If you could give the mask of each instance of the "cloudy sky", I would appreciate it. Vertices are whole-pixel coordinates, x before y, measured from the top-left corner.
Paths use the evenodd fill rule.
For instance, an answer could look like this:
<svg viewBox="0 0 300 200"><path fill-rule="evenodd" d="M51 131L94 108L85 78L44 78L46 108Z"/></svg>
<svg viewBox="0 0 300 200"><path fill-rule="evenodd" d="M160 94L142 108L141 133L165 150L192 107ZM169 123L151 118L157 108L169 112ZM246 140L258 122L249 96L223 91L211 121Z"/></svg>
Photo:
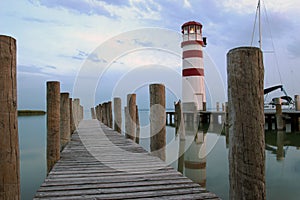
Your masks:
<svg viewBox="0 0 300 200"><path fill-rule="evenodd" d="M95 83L82 84L82 88L87 88L89 84L97 84L91 87L95 94L94 101L98 103L111 99L113 91L135 92L147 87L142 81L134 88L116 88L115 85L126 85L125 80L137 73L141 80L153 72L160 74L170 74L160 78L171 84L172 80L177 81L176 73L180 75L181 71L180 46L180 27L184 22L192 20L201 22L203 26L203 35L208 38L208 44L205 51L210 63L216 67L218 74L226 88L226 53L231 49L238 46L249 46L251 41L257 4L256 0L167 0L161 1L147 0L26 0L13 1L7 0L0 0L0 34L12 36L17 39L18 51L18 101L19 108L45 108L45 80L61 80L61 91L68 91L73 93L79 76L83 74L85 78L91 80L88 76L94 76ZM296 0L263 0L262 14L263 34L263 47L265 63L265 85L269 86L282 83L290 95L300 94L299 80L300 68L300 2ZM97 63L103 71L96 71L88 68L90 74L84 74L83 69L91 63ZM177 92L172 90L172 86L167 85L170 95L177 96ZM254 45L258 45L257 30L254 35ZM141 36L145 29L149 31L147 36Z"/></svg>

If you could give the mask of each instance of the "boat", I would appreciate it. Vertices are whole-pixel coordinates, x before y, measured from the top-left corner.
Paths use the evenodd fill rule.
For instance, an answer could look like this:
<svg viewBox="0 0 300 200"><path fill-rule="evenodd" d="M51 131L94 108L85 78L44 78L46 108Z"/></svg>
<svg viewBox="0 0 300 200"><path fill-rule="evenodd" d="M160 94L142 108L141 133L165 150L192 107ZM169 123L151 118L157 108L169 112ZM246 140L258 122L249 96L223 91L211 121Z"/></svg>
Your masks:
<svg viewBox="0 0 300 200"><path fill-rule="evenodd" d="M293 109L294 107L294 103L293 99L289 96L284 88L282 83L277 85L269 87L264 89L265 102L264 103L264 109L276 109L275 99L278 98L280 98L282 103L282 109ZM258 16L258 20L259 26L258 24L259 34L259 47L263 53L262 48L262 32L261 13L261 0L258 0L258 2L256 12L255 22L253 31L252 36L251 47L253 43L254 34L256 25L257 18ZM266 101L268 94L278 89L279 89L283 92L284 95L279 97L273 97L271 101L267 102Z"/></svg>
<svg viewBox="0 0 300 200"><path fill-rule="evenodd" d="M282 84L278 85L270 87L264 89L264 95L266 96L270 93L278 89L280 89L282 91L284 95L282 96L280 96L282 104L282 109L293 109L294 107L294 102L292 98L288 95L284 88ZM264 109L276 109L276 105L275 101L276 97L275 98L271 98L273 99L269 102L267 102L265 101L264 105Z"/></svg>

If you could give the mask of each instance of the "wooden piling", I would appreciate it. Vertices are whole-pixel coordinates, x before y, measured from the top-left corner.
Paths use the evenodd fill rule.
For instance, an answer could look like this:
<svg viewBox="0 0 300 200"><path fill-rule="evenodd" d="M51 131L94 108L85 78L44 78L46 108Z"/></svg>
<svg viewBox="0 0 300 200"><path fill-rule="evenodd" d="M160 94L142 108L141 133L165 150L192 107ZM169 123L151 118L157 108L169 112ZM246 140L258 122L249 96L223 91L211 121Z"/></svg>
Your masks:
<svg viewBox="0 0 300 200"><path fill-rule="evenodd" d="M265 149L264 126L264 71L262 53L259 48L251 47L240 47L229 51L227 55L228 88L229 120L229 170L230 192L230 199L234 200L247 199L251 199L262 200L266 199L265 178Z"/></svg>
<svg viewBox="0 0 300 200"><path fill-rule="evenodd" d="M73 113L73 103L72 98L69 98L69 102L70 114L70 133L73 134L76 129L74 118Z"/></svg>
<svg viewBox="0 0 300 200"><path fill-rule="evenodd" d="M164 160L165 160L166 135L166 124L165 97L165 86L162 84L152 84L149 86L150 96L150 147L152 154Z"/></svg>
<svg viewBox="0 0 300 200"><path fill-rule="evenodd" d="M110 101L108 102L107 103L107 108L106 106L107 112L106 111L107 114L107 119L108 127L113 128L113 124L112 109L112 102Z"/></svg>
<svg viewBox="0 0 300 200"><path fill-rule="evenodd" d="M95 108L93 106L91 109L91 115L92 119L96 119L96 115Z"/></svg>
<svg viewBox="0 0 300 200"><path fill-rule="evenodd" d="M73 115L75 123L76 128L78 127L80 119L80 100L79 98L75 98L73 101Z"/></svg>
<svg viewBox="0 0 300 200"><path fill-rule="evenodd" d="M220 111L220 107L219 102L216 102L216 111L219 112Z"/></svg>
<svg viewBox="0 0 300 200"><path fill-rule="evenodd" d="M20 199L20 162L19 145L18 132L17 109L17 100L16 65L16 40L13 38L8 36L0 35L0 71L1 69L0 78L0 139L0 199Z"/></svg>
<svg viewBox="0 0 300 200"><path fill-rule="evenodd" d="M175 102L175 114L177 119L176 126L176 133L179 134L180 140L185 140L185 122L182 110L181 102L177 102L176 104Z"/></svg>
<svg viewBox="0 0 300 200"><path fill-rule="evenodd" d="M60 96L60 150L62 150L67 144L70 140L70 132L71 134L70 127L70 109L69 104L70 106L69 99L69 93L61 93Z"/></svg>
<svg viewBox="0 0 300 200"><path fill-rule="evenodd" d="M106 102L101 105L103 105L102 110L102 117L103 125L104 123L107 127L108 126L107 111L107 102Z"/></svg>
<svg viewBox="0 0 300 200"><path fill-rule="evenodd" d="M95 119L99 120L98 119L98 106L97 104L94 108L95 115Z"/></svg>
<svg viewBox="0 0 300 200"><path fill-rule="evenodd" d="M121 133L122 122L122 118L121 103L121 98L117 97L115 97L113 101L114 103L114 130L120 133Z"/></svg>
<svg viewBox="0 0 300 200"><path fill-rule="evenodd" d="M81 104L80 106L80 118L79 123L82 119L83 121L84 115L84 108Z"/></svg>
<svg viewBox="0 0 300 200"><path fill-rule="evenodd" d="M279 130L285 130L285 122L283 118L282 111L282 102L281 98L275 98L274 102L275 100L276 112L276 129Z"/></svg>
<svg viewBox="0 0 300 200"><path fill-rule="evenodd" d="M292 121L292 131L299 131L300 129L300 118L296 116L293 116ZM300 111L300 95L295 95L294 97L295 109L296 111Z"/></svg>
<svg viewBox="0 0 300 200"><path fill-rule="evenodd" d="M130 118L127 106L125 106L124 109L125 123L125 136L126 138L130 138L130 135L126 134L129 132L128 128L129 130L129 126Z"/></svg>
<svg viewBox="0 0 300 200"><path fill-rule="evenodd" d="M102 122L104 121L102 121L103 119L103 114L102 116L103 109L102 111L103 107L102 109L102 104L99 104L99 121Z"/></svg>
<svg viewBox="0 0 300 200"><path fill-rule="evenodd" d="M138 107L136 104L136 143L139 144L140 142L140 125L139 114Z"/></svg>
<svg viewBox="0 0 300 200"><path fill-rule="evenodd" d="M100 105L97 105L96 108L96 117L99 122L100 120Z"/></svg>
<svg viewBox="0 0 300 200"><path fill-rule="evenodd" d="M136 94L128 94L127 97L127 115L126 122L127 123L126 130L126 137L131 139L131 140L135 141L136 137Z"/></svg>
<svg viewBox="0 0 300 200"><path fill-rule="evenodd" d="M60 83L56 81L49 81L51 82L47 82L47 172L49 173L54 165L60 158Z"/></svg>
<svg viewBox="0 0 300 200"><path fill-rule="evenodd" d="M295 109L296 111L300 111L300 95L295 95L294 98L295 105Z"/></svg>

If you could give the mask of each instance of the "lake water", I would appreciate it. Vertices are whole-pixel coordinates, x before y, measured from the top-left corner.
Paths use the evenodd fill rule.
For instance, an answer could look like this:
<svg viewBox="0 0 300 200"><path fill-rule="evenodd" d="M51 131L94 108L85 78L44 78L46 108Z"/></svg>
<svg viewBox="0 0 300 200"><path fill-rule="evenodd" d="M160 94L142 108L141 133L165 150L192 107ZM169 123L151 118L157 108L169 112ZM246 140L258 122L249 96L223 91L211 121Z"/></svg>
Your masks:
<svg viewBox="0 0 300 200"><path fill-rule="evenodd" d="M197 136L195 139L194 130L187 130L185 140L182 141L176 136L174 127L167 127L167 140L166 161L172 166L180 171L188 177L206 187L210 191L216 194L225 200L229 198L228 193L229 189L228 170L228 143L226 143L226 136L220 134L220 125L216 124L203 131L197 131ZM298 200L300 195L299 187L300 183L300 133L269 131L266 134L266 171L267 199L278 200L283 199ZM21 159L21 196L23 200L32 199L36 191L42 183L46 175L46 116L18 117ZM150 148L149 133L149 112L145 111L140 111L141 135L142 138L140 143L148 152ZM186 153L177 161L179 151Z"/></svg>

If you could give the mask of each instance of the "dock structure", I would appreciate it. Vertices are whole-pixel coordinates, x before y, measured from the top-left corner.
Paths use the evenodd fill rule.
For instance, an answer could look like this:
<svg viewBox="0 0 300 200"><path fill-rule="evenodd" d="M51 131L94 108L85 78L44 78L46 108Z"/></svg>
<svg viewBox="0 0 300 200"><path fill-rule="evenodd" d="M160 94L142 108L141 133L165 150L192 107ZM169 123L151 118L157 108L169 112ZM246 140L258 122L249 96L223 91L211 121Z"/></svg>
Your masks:
<svg viewBox="0 0 300 200"><path fill-rule="evenodd" d="M158 158L153 156L131 140L127 139L117 132L94 119L81 121L77 130L72 136L72 138L61 154L61 158L54 166L37 192L34 199L115 199L215 199L219 199L216 195L207 191L181 174Z"/></svg>
<svg viewBox="0 0 300 200"><path fill-rule="evenodd" d="M190 112L184 113L185 118L189 116L198 118L195 120L201 123L217 123L220 121L224 122L226 117L226 113L223 111L200 111L195 114ZM284 130L286 124L290 124L291 128L291 131L300 131L300 111L299 111L292 109L283 109L281 113L283 122L284 124ZM277 130L279 129L277 124L276 117L276 110L274 109L265 109L264 112L266 129L269 130ZM166 112L167 119L166 120L166 124L170 126L176 126L177 120L176 112L172 111L167 111L169 112ZM190 119L189 119L184 119L187 121L194 121Z"/></svg>

